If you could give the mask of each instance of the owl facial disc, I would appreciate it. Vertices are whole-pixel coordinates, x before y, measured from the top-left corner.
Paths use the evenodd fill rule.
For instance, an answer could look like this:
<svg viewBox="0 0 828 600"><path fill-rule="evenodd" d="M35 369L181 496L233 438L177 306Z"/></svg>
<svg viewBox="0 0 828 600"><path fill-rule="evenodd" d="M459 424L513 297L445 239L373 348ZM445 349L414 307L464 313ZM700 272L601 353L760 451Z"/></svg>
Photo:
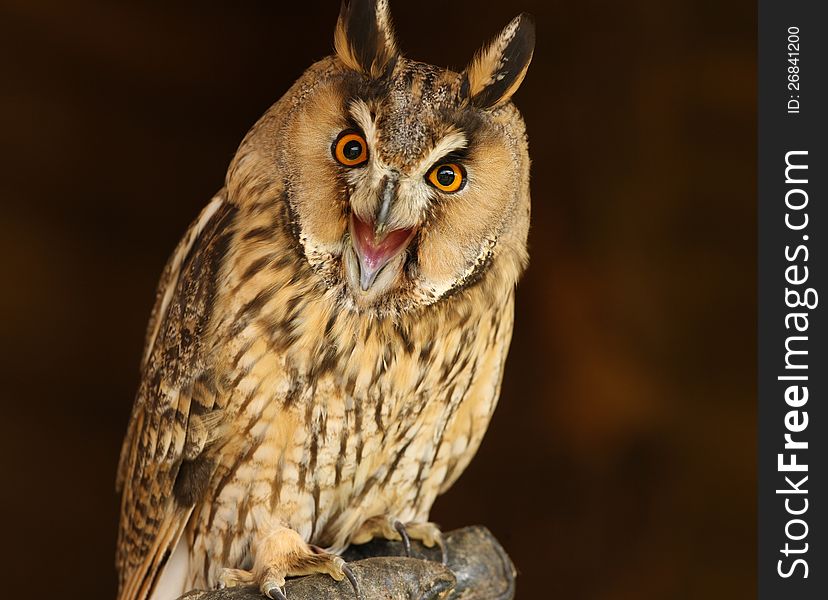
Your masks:
<svg viewBox="0 0 828 600"><path fill-rule="evenodd" d="M351 237L353 248L356 254L359 272L359 286L364 293L373 287L378 276L384 267L402 254L414 235L415 229L400 229L382 232L378 234L374 225L365 222L352 214L350 224ZM394 279L390 279L386 284L390 284Z"/></svg>

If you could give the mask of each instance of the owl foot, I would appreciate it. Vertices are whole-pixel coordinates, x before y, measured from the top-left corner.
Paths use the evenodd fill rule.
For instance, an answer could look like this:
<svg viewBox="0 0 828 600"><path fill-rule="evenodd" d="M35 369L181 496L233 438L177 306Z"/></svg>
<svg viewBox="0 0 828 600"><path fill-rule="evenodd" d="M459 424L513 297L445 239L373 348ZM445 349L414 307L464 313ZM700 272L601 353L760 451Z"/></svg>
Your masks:
<svg viewBox="0 0 828 600"><path fill-rule="evenodd" d="M442 564L447 565L447 552L442 533L437 525L431 522L412 522L404 524L393 518L385 516L379 516L367 520L352 538L351 543L358 544L365 543L376 537L381 537L388 540L403 542L406 556L411 556L411 540L417 540L430 549L436 545L441 549Z"/></svg>
<svg viewBox="0 0 828 600"><path fill-rule="evenodd" d="M407 535L403 536L406 549L406 554L410 557L410 539L421 541L425 547L431 548L437 545L441 552L441 561L444 566L448 564L447 550L442 533L438 526L434 523L430 522L414 522L403 525L397 521L396 525L404 531ZM408 542L404 539L409 537Z"/></svg>
<svg viewBox="0 0 828 600"><path fill-rule="evenodd" d="M350 568L341 557L328 553L316 546L307 544L297 532L285 527L276 527L261 536L256 546L254 565L251 571L236 569L224 569L220 578L219 587L256 584L263 595L272 600L287 600L284 589L286 577L325 573L337 581L341 581L347 577L354 591L357 600L363 600L359 584Z"/></svg>

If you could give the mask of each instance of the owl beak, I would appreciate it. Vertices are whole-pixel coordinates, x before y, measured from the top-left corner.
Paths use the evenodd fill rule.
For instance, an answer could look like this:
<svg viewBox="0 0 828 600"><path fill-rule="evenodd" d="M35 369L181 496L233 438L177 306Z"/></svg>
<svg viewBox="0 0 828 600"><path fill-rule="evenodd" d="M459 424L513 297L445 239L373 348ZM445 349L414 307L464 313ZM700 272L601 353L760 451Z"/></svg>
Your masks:
<svg viewBox="0 0 828 600"><path fill-rule="evenodd" d="M392 171L392 174L383 178L381 185L380 206L377 212L374 224L374 234L376 238L382 237L386 232L388 228L387 224L390 213L391 205L396 196L398 181L398 173Z"/></svg>
<svg viewBox="0 0 828 600"><path fill-rule="evenodd" d="M363 291L367 291L374 283L379 273L386 265L403 252L413 237L415 229L399 229L385 232L378 234L375 225L363 221L352 214L350 225L352 243L358 259L360 272L360 286Z"/></svg>

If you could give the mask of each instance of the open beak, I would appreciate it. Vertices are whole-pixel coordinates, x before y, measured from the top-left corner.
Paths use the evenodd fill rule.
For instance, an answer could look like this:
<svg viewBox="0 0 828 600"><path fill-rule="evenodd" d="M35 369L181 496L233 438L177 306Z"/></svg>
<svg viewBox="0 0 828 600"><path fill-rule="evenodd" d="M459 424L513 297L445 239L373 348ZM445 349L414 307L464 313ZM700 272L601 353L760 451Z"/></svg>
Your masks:
<svg viewBox="0 0 828 600"><path fill-rule="evenodd" d="M350 228L352 243L358 259L360 272L360 286L363 291L367 291L373 284L381 270L390 262L405 250L415 233L415 229L398 229L384 232L382 227L378 228L373 224L364 222L352 214L350 220Z"/></svg>

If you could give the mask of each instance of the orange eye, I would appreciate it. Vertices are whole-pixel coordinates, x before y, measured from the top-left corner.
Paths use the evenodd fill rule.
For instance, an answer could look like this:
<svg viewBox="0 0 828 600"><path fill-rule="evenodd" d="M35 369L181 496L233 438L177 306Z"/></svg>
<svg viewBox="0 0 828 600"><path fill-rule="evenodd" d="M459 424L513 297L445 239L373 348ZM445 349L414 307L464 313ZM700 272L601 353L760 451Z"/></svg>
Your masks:
<svg viewBox="0 0 828 600"><path fill-rule="evenodd" d="M349 130L342 132L334 143L332 149L332 153L335 159L341 164L348 167L357 167L362 165L368 161L367 144L363 136L356 132Z"/></svg>
<svg viewBox="0 0 828 600"><path fill-rule="evenodd" d="M465 183L465 172L463 168L457 164L453 163L441 163L433 168L429 173L427 178L430 183L439 190L448 193L452 193L461 189Z"/></svg>

